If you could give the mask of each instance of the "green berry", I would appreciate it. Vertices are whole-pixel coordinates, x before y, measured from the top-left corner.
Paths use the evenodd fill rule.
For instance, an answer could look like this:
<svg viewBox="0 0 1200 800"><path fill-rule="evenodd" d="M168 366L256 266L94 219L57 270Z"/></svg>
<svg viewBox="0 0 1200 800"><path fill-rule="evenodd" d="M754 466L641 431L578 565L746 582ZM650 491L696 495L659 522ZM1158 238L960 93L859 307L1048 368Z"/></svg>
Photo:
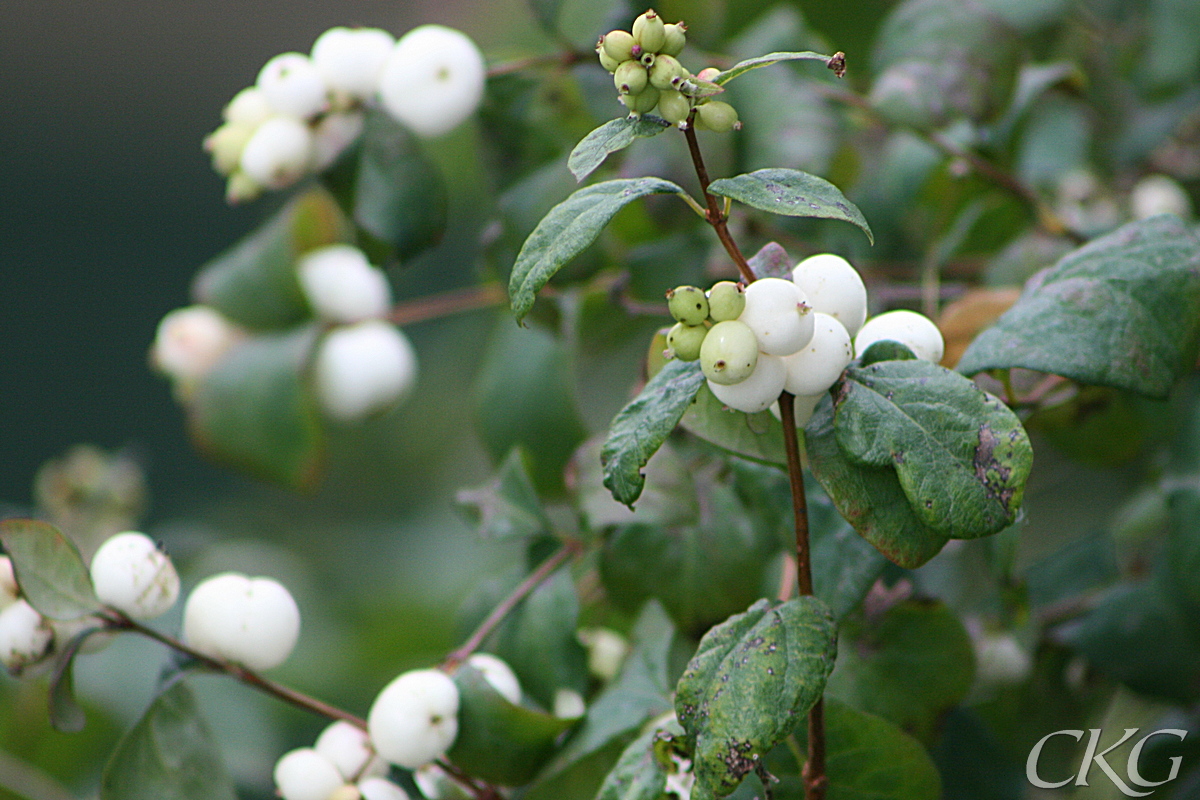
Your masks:
<svg viewBox="0 0 1200 800"><path fill-rule="evenodd" d="M602 37L597 45L596 50L599 60L603 68L610 73L614 73L621 62L610 56L604 46L604 37Z"/></svg>
<svg viewBox="0 0 1200 800"><path fill-rule="evenodd" d="M613 30L601 38L603 48L610 58L615 59L618 63L630 60L634 57L632 51L635 41L631 33L621 30Z"/></svg>
<svg viewBox="0 0 1200 800"><path fill-rule="evenodd" d="M659 52L662 55L678 56L686 44L686 25L681 21L677 23L665 25L664 29L665 35L665 41Z"/></svg>
<svg viewBox="0 0 1200 800"><path fill-rule="evenodd" d="M745 324L735 319L718 323L709 330L701 347L700 359L703 373L711 382L723 385L732 385L745 380L753 373L759 357L757 340L753 331Z"/></svg>
<svg viewBox="0 0 1200 800"><path fill-rule="evenodd" d="M686 325L697 326L702 325L709 315L709 302L703 291L697 287L687 285L683 285L667 292L666 296L670 313L677 321Z"/></svg>
<svg viewBox="0 0 1200 800"><path fill-rule="evenodd" d="M730 104L719 101L710 101L698 107L697 116L697 121L701 123L704 128L719 133L728 132L741 127L736 110Z"/></svg>
<svg viewBox="0 0 1200 800"><path fill-rule="evenodd" d="M707 334L708 330L704 325L692 326L679 322L667 333L667 346L674 357L684 361L694 361L700 358L702 344Z"/></svg>
<svg viewBox="0 0 1200 800"><path fill-rule="evenodd" d="M722 281L713 285L708 293L710 318L715 322L721 322L736 319L742 314L746 304L744 288L741 284L731 281Z"/></svg>
<svg viewBox="0 0 1200 800"><path fill-rule="evenodd" d="M660 91L647 85L644 90L638 94L619 95L619 99L629 110L631 114L639 116L653 111L659 101Z"/></svg>
<svg viewBox="0 0 1200 800"><path fill-rule="evenodd" d="M659 112L663 118L674 125L678 125L686 121L691 110L690 101L678 91L671 89L661 91L659 99Z"/></svg>
<svg viewBox="0 0 1200 800"><path fill-rule="evenodd" d="M665 24L653 9L650 9L635 19L632 28L632 34L637 43L646 51L658 53L666 42Z"/></svg>
<svg viewBox="0 0 1200 800"><path fill-rule="evenodd" d="M620 64L614 74L614 83L619 93L625 95L638 95L647 87L648 79L647 70L634 60L629 60Z"/></svg>
<svg viewBox="0 0 1200 800"><path fill-rule="evenodd" d="M655 53L648 51L643 51L636 59L647 69L651 68L657 61L657 57Z"/></svg>
<svg viewBox="0 0 1200 800"><path fill-rule="evenodd" d="M672 56L659 54L652 67L650 67L648 76L650 85L661 90L671 89L684 76L685 71L679 61Z"/></svg>

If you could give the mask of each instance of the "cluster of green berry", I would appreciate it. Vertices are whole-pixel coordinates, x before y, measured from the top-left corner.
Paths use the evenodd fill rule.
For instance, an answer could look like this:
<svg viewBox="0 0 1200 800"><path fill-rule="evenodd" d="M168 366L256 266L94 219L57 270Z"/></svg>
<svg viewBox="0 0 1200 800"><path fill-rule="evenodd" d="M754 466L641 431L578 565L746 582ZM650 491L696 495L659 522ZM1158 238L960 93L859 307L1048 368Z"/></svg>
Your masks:
<svg viewBox="0 0 1200 800"><path fill-rule="evenodd" d="M635 19L631 31L614 30L600 37L596 49L601 65L613 75L620 101L634 117L657 110L665 120L682 128L687 126L694 107L696 113L692 123L698 129L726 132L740 127L736 110L727 103L712 100L711 96L723 90L712 81L720 71L710 67L693 76L677 59L686 42L686 26L682 21L667 25L654 10L650 9Z"/></svg>

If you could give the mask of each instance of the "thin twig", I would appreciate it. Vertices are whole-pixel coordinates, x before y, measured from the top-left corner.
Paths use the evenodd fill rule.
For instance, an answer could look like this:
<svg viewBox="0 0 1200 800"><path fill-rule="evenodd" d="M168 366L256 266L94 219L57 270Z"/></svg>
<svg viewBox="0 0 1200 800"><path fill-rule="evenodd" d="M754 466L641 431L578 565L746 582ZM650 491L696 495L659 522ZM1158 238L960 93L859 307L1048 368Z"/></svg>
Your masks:
<svg viewBox="0 0 1200 800"><path fill-rule="evenodd" d="M540 66L554 66L569 67L587 58L586 54L568 50L563 52L527 57L499 63L487 68L486 74L488 78L496 77Z"/></svg>
<svg viewBox="0 0 1200 800"><path fill-rule="evenodd" d="M725 216L716 197L708 191L710 181L699 147L693 123L695 112L694 108L684 131L693 163L707 206L706 219L714 229L719 239L736 266L744 281L748 283L755 281L755 276L747 261L734 241L728 229Z"/></svg>
<svg viewBox="0 0 1200 800"><path fill-rule="evenodd" d="M290 704L333 720L346 721L362 730L368 729L364 719L272 680L263 677L256 672L241 665L201 653L179 640L136 622L120 612L109 608L100 615L113 627L134 632L156 641L193 659L212 670L224 673L249 686Z"/></svg>
<svg viewBox="0 0 1200 800"><path fill-rule="evenodd" d="M462 646L452 652L443 660L442 667L447 670L451 670L470 656L521 601L543 583L562 565L581 551L581 544L572 540L564 543L558 551L547 559L505 598L492 611L476 629Z"/></svg>
<svg viewBox="0 0 1200 800"><path fill-rule="evenodd" d="M427 296L397 304L389 314L389 320L396 325L403 326L460 313L499 305L507 301L508 297L504 288L497 283L487 283L480 285Z"/></svg>

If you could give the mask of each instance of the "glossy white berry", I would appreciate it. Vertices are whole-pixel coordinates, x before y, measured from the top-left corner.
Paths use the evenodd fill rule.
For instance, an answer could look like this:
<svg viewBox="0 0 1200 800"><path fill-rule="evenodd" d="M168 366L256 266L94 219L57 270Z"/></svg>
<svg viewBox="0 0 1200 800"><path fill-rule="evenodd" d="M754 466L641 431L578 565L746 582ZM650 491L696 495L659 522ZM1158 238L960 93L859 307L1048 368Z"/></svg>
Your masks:
<svg viewBox="0 0 1200 800"><path fill-rule="evenodd" d="M0 663L13 674L17 674L26 667L35 663L44 657L52 642L53 634L49 624L25 599L20 599L0 611Z"/></svg>
<svg viewBox="0 0 1200 800"><path fill-rule="evenodd" d="M867 316L867 295L865 286L859 274L850 263L840 256L828 253L813 255L801 261L794 269L792 275L794 282L805 294L814 311L828 314L840 321L852 338L862 326Z"/></svg>
<svg viewBox="0 0 1200 800"><path fill-rule="evenodd" d="M171 608L178 596L180 588L179 577L169 557L147 535L137 532L123 532L115 535L106 540L96 552L91 562L90 573L96 594L100 601L123 612L133 619L148 620L159 616Z"/></svg>
<svg viewBox="0 0 1200 800"><path fill-rule="evenodd" d="M331 761L312 748L298 748L287 753L279 759L274 768L274 779L279 796L284 800L326 800L346 782Z"/></svg>
<svg viewBox="0 0 1200 800"><path fill-rule="evenodd" d="M429 763L413 771L413 779L423 796L431 800L468 800L471 796L437 764Z"/></svg>
<svg viewBox="0 0 1200 800"><path fill-rule="evenodd" d="M311 61L329 89L362 100L371 99L378 90L380 74L395 44L395 38L386 31L376 28L355 28L335 27L324 32L315 42L311 51Z"/></svg>
<svg viewBox="0 0 1200 800"><path fill-rule="evenodd" d="M330 417L343 421L356 421L402 400L415 383L417 365L415 352L405 335L393 325L381 320L369 320L357 324L337 328L327 334L318 351L315 366L317 392L323 408Z"/></svg>
<svg viewBox="0 0 1200 800"><path fill-rule="evenodd" d="M185 606L183 631L184 639L197 650L207 655L237 662L255 670L268 669L283 663L291 653L298 638L300 625L299 609L288 590L275 580L263 577L250 578L239 573L229 572L210 577L197 586L190 595Z"/></svg>
<svg viewBox="0 0 1200 800"><path fill-rule="evenodd" d="M890 340L898 342L908 347L920 359L938 363L944 354L944 340L937 326L927 317L919 313L907 310L894 310L874 317L867 321L855 338L854 342L856 355L861 356L870 345L878 341Z"/></svg>
<svg viewBox="0 0 1200 800"><path fill-rule="evenodd" d="M474 653L466 660L466 664L478 670L494 689L511 703L519 704L522 694L518 678L508 664L501 659L491 654L485 653Z"/></svg>
<svg viewBox="0 0 1200 800"><path fill-rule="evenodd" d="M324 729L315 742L314 749L332 763L345 780L351 780L357 777L380 776L386 775L388 768L387 763L375 754L366 732L345 721L336 721Z"/></svg>
<svg viewBox="0 0 1200 800"><path fill-rule="evenodd" d="M207 375L233 345L244 336L241 330L213 308L202 305L194 305L173 310L164 316L158 326L154 343L151 350L151 359L155 367L164 374L176 380L195 381Z"/></svg>
<svg viewBox="0 0 1200 800"><path fill-rule="evenodd" d="M383 317L390 308L392 299L390 286L384 273L371 265L363 252L352 245L335 244L306 252L297 263L298 278L307 301L319 318L327 322L346 323Z"/></svg>
<svg viewBox="0 0 1200 800"><path fill-rule="evenodd" d="M452 679L437 669L424 669L403 673L387 685L376 698L369 712L368 725L371 739L379 755L394 764L407 769L415 769L439 757L451 747L457 735L458 726L459 692Z"/></svg>
<svg viewBox="0 0 1200 800"><path fill-rule="evenodd" d="M555 716L561 719L576 719L582 717L586 712L586 704L582 696L575 690L563 688L557 690L554 697L553 712Z"/></svg>
<svg viewBox="0 0 1200 800"><path fill-rule="evenodd" d="M17 601L20 595L19 588L16 581L11 559L7 556L0 555L0 612Z"/></svg>
<svg viewBox="0 0 1200 800"><path fill-rule="evenodd" d="M246 143L239 162L240 170L262 187L273 189L283 189L293 184L311 171L315 155L315 145L313 135L308 125L297 119L287 116L276 116L261 124Z"/></svg>
<svg viewBox="0 0 1200 800"><path fill-rule="evenodd" d="M382 777L370 777L359 782L357 788L363 800L409 800L409 796L401 787Z"/></svg>
<svg viewBox="0 0 1200 800"><path fill-rule="evenodd" d="M754 332L761 352L771 355L784 356L797 352L811 341L813 330L813 318L805 295L792 281L776 278L766 278L755 281L747 286L745 292L745 306L738 319Z"/></svg>
<svg viewBox="0 0 1200 800"><path fill-rule="evenodd" d="M1008 685L1020 683L1028 676L1032 669L1032 658L1023 646L1009 632L998 634L984 634L974 640L977 668L976 677L981 683Z"/></svg>
<svg viewBox="0 0 1200 800"><path fill-rule="evenodd" d="M832 316L819 312L813 312L814 332L811 341L798 352L784 358L787 375L785 390L795 395L819 395L830 388L853 359L853 347L851 338L842 324Z"/></svg>
<svg viewBox="0 0 1200 800"><path fill-rule="evenodd" d="M314 152L313 169L320 172L332 165L337 159L363 132L365 125L365 117L362 111L347 111L327 114L319 120L313 129Z"/></svg>
<svg viewBox="0 0 1200 800"><path fill-rule="evenodd" d="M301 119L311 118L327 107L327 87L319 71L308 56L292 52L275 56L264 65L257 76L256 85L262 92L270 106L279 114Z"/></svg>
<svg viewBox="0 0 1200 800"><path fill-rule="evenodd" d="M471 39L459 31L439 25L421 25L399 38L380 75L380 98L386 111L400 122L422 137L432 137L444 134L458 125L473 113L483 97L485 69L483 56Z"/></svg>
<svg viewBox="0 0 1200 800"><path fill-rule="evenodd" d="M732 385L724 385L708 380L709 388L719 401L730 408L748 413L755 413L765 410L776 401L783 390L786 379L786 370L781 357L761 354L751 375L743 381Z"/></svg>
<svg viewBox="0 0 1200 800"><path fill-rule="evenodd" d="M824 393L813 395L798 395L794 397L793 405L796 428L803 428L811 418ZM772 415L782 421L782 415L777 401L770 408Z"/></svg>
<svg viewBox="0 0 1200 800"><path fill-rule="evenodd" d="M753 331L744 323L737 320L730 320L714 324L703 340L700 350L701 369L709 382L730 385L746 380L752 373L759 359L759 345Z"/></svg>
<svg viewBox="0 0 1200 800"><path fill-rule="evenodd" d="M237 125L244 125L253 128L264 122L276 113L269 102L265 93L256 86L244 88L237 93L223 109L222 116L226 123Z"/></svg>
<svg viewBox="0 0 1200 800"><path fill-rule="evenodd" d="M587 658L588 670L592 675L605 682L613 680L619 672L630 650L630 643L624 636L609 628L597 627L580 630L579 639L587 649Z"/></svg>
<svg viewBox="0 0 1200 800"><path fill-rule="evenodd" d="M1187 221L1192 215L1192 205L1190 197L1179 183L1166 175L1152 174L1141 178L1133 187L1130 197L1131 210L1134 218L1138 220L1165 213L1173 214Z"/></svg>

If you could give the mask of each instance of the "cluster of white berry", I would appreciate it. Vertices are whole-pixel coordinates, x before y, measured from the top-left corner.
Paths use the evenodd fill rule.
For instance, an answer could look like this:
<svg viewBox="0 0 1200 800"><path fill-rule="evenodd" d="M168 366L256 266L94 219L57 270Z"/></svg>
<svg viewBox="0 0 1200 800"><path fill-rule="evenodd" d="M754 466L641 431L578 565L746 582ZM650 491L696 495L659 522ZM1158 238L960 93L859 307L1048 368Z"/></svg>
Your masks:
<svg viewBox="0 0 1200 800"><path fill-rule="evenodd" d="M821 396L832 386L856 355L878 340L895 340L907 346L920 358L936 362L942 358L944 345L938 328L924 316L910 311L891 311L867 321L867 293L861 277L846 260L834 254L818 254L801 261L792 271L792 280L765 277L746 286L729 281L718 282L707 293L694 286L681 286L667 293L670 312L678 323L667 333L668 356L690 361L699 359L710 390L725 406L751 414L771 408L778 416L777 398L785 390L795 396L796 425L806 424Z"/></svg>
<svg viewBox="0 0 1200 800"><path fill-rule="evenodd" d="M667 25L654 10L650 9L635 19L631 31L614 30L600 37L595 49L602 66L613 75L619 101L636 117L657 109L665 120L684 128L694 107L696 113L694 124L697 129L725 132L741 127L736 110L729 104L711 99L711 95L720 92L721 88L711 82L720 71L715 68L707 68L694 76L676 59L686 44L686 26L682 21Z"/></svg>
<svg viewBox="0 0 1200 800"><path fill-rule="evenodd" d="M205 139L205 149L211 154L215 170L227 178L227 198L231 203L253 199L265 189L282 189L311 173L326 169L363 132L365 108L377 104L420 136L439 136L463 122L477 107L483 95L485 68L481 52L464 33L439 25L423 25L396 39L384 29L334 27L318 37L309 55L290 51L274 57L259 72L255 85L239 92L223 111L224 123Z"/></svg>
<svg viewBox="0 0 1200 800"><path fill-rule="evenodd" d="M350 245L336 244L308 251L297 262L297 279L312 313L320 321L333 326L322 339L313 362L316 392L325 413L334 420L354 422L404 399L415 383L417 363L414 349L404 333L385 319L392 304L392 290L383 271L370 264L364 252ZM209 306L195 305L171 311L161 320L151 352L152 363L174 382L176 396L185 402L232 347L250 334Z"/></svg>

